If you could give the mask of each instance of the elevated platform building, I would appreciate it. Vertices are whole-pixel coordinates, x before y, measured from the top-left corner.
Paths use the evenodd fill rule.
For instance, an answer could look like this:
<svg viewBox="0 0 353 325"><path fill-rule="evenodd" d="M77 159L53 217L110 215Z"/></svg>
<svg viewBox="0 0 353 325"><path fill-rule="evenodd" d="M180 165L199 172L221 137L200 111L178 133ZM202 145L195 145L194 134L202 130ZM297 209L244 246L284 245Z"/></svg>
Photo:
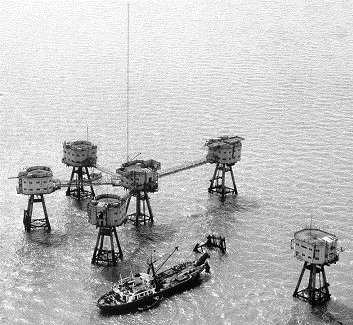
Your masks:
<svg viewBox="0 0 353 325"><path fill-rule="evenodd" d="M92 264L99 264L116 265L119 257L120 259L123 255L116 228L125 223L127 219L126 214L126 207L129 195L122 197L112 194L103 194L98 196L87 205L88 219L89 223L96 226L99 230L97 240L92 259ZM115 245L118 247L116 252Z"/></svg>
<svg viewBox="0 0 353 325"><path fill-rule="evenodd" d="M297 297L307 301L313 306L317 304L325 302L330 299L329 284L327 281L324 267L338 262L339 258L339 254L338 239L335 235L319 229L307 228L309 229L303 229L294 233L294 238L291 242L291 248L293 249L295 257L304 263L297 285L293 294L294 297ZM299 289L305 271L309 271L309 281L307 287L300 290Z"/></svg>
<svg viewBox="0 0 353 325"><path fill-rule="evenodd" d="M67 187L66 195L75 197L80 200L80 199L85 197L90 196L94 197L95 195L93 187L91 183L91 177L88 168L96 166L97 158L97 146L88 141L80 140L82 141L63 142L63 155L62 162L68 166L72 167L72 171L70 179L70 183L72 186ZM88 186L91 190L86 190L84 186Z"/></svg>
<svg viewBox="0 0 353 325"><path fill-rule="evenodd" d="M51 194L55 189L55 182L53 178L53 174L49 166L31 166L18 174L18 180L17 193L29 196L27 209L24 212L23 222L26 231L29 232L33 229L38 228L43 228L50 231L51 229L44 198L44 194ZM44 216L32 219L34 203L42 203L42 205Z"/></svg>
<svg viewBox="0 0 353 325"><path fill-rule="evenodd" d="M125 189L129 191L131 195L127 205L127 209L129 208L130 200L132 195L136 200L136 211L128 216L128 219L132 221L137 225L142 222L145 223L149 221L153 222L153 215L149 199L148 193L155 193L158 189L158 171L161 167L160 163L152 159L148 160L134 160L123 164L121 168L117 169L116 171L120 176L120 183ZM145 210L147 205L148 212Z"/></svg>
<svg viewBox="0 0 353 325"><path fill-rule="evenodd" d="M210 163L215 163L216 165L209 189L208 188L209 193L216 193L221 195L223 200L227 194L238 194L237 188L235 182L232 166L236 163L241 160L241 156L242 142L244 138L237 136L221 136L221 137L208 140L205 145L208 149L206 160ZM227 186L226 179L227 174L230 174L231 184Z"/></svg>

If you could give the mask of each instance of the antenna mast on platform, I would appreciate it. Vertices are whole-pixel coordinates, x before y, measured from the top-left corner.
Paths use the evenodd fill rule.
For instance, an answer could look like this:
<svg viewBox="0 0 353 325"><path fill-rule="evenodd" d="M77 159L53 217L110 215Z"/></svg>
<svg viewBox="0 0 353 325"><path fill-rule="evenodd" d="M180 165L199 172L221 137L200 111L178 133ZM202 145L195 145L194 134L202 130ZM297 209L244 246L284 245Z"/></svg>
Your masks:
<svg viewBox="0 0 353 325"><path fill-rule="evenodd" d="M127 163L129 160L129 93L130 89L129 76L130 69L129 68L130 45L130 6L131 5L127 4L127 52L127 87L126 92L127 90L127 99L126 97L127 111L126 119L127 125L127 148L126 156Z"/></svg>

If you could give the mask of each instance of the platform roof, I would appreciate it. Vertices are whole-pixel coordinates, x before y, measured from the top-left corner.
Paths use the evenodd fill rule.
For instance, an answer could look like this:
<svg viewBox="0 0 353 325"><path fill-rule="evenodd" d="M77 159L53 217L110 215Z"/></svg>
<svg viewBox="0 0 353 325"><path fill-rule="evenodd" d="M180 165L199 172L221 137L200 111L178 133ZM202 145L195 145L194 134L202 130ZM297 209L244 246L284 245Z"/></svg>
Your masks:
<svg viewBox="0 0 353 325"><path fill-rule="evenodd" d="M303 229L294 233L294 237L295 239L303 241L313 245L316 244L322 244L331 243L336 240L338 239L335 235L319 229L315 229L309 228L307 229Z"/></svg>

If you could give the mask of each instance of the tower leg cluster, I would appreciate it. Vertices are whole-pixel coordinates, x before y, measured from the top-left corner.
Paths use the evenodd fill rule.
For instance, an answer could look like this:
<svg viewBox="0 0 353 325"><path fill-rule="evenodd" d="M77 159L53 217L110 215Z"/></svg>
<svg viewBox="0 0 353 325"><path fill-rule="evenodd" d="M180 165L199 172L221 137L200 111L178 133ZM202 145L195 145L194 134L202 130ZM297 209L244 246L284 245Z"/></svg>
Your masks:
<svg viewBox="0 0 353 325"><path fill-rule="evenodd" d="M232 165L221 163L217 163L213 176L210 182L211 182L210 186L208 190L209 193L216 193L221 195L222 199L224 199L226 194L233 194L237 195L238 194L234 178L234 174L232 169ZM230 187L226 186L226 177L227 173L229 174L230 172L233 187Z"/></svg>
<svg viewBox="0 0 353 325"><path fill-rule="evenodd" d="M132 196L134 196L136 200L136 212L126 216L129 220L134 222L136 226L142 223L146 224L147 221L153 222L153 215L150 203L150 200L148 196L147 191L140 191L136 190L138 191L132 191ZM127 203L127 212L129 207L131 199L131 196L130 196ZM147 208L148 211L146 211L146 206Z"/></svg>
<svg viewBox="0 0 353 325"><path fill-rule="evenodd" d="M100 226L96 244L91 262L93 264L105 264L108 266L116 266L118 258L122 258L123 255L116 229L116 227L101 227ZM110 243L110 249L105 247L108 246L109 248L109 242L108 245L103 245L107 236ZM117 246L118 250L116 253L114 246L114 239Z"/></svg>
<svg viewBox="0 0 353 325"><path fill-rule="evenodd" d="M307 301L313 306L327 301L330 299L330 295L328 287L329 287L329 283L327 283L324 267L323 265L317 265L306 262L305 261L295 290L292 297L297 297ZM307 287L301 290L298 289L300 285L304 274L307 269L310 273L309 278L309 282Z"/></svg>
<svg viewBox="0 0 353 325"><path fill-rule="evenodd" d="M70 180L70 185L67 190L66 193L67 196L71 196L75 197L79 200L82 198L90 196L94 197L95 195L93 188L94 187L90 184L90 191L86 190L85 191L84 184L86 182L90 183L90 177L87 167L73 167L73 168Z"/></svg>
<svg viewBox="0 0 353 325"><path fill-rule="evenodd" d="M24 210L24 216L23 221L25 229L26 232L30 232L33 229L39 228L43 228L49 231L50 233L51 229L51 228L45 204L45 202L43 194L33 195L33 194L29 197L27 210ZM35 203L42 203L43 210L44 214L43 218L32 219L33 209L34 202Z"/></svg>

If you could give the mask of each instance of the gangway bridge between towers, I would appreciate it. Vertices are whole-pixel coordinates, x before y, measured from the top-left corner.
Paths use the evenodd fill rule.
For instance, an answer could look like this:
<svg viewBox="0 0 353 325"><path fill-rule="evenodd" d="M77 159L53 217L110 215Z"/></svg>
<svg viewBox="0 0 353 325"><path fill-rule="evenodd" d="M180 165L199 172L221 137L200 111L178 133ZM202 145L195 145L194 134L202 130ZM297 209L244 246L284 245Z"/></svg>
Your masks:
<svg viewBox="0 0 353 325"><path fill-rule="evenodd" d="M205 164L209 162L204 158L203 159L197 160L190 162L185 163L181 165L170 168L160 172L159 174L159 178L174 174L179 172L197 167Z"/></svg>
<svg viewBox="0 0 353 325"><path fill-rule="evenodd" d="M95 165L94 168L101 172L101 173L94 173L91 179L65 181L63 181L56 179L54 181L56 191L61 188L77 186L95 186L106 185L121 186L120 180L122 175L110 170L109 168L98 165ZM158 177L160 178L168 176L190 169L206 164L208 162L205 158L189 162L160 171ZM102 173L110 176L102 176Z"/></svg>
<svg viewBox="0 0 353 325"><path fill-rule="evenodd" d="M108 185L112 185L112 179L108 177L104 177L103 178L102 173L96 173L93 177L89 179L77 180L71 180L63 181L58 179L54 179L53 181L55 189L56 190L60 189L61 188L74 187L93 186Z"/></svg>
<svg viewBox="0 0 353 325"><path fill-rule="evenodd" d="M166 169L159 172L158 175L159 178L171 175L179 172L197 167L205 164L209 162L204 158L203 159L195 160L190 162L186 162L183 164ZM113 177L113 178L117 179L121 178L121 175L113 171L112 171L105 167L96 164L95 168L100 171ZM111 183L117 183L113 181L112 181Z"/></svg>
<svg viewBox="0 0 353 325"><path fill-rule="evenodd" d="M93 166L98 170L104 173L114 177L119 177L121 176L117 173L112 171L105 167L98 165Z"/></svg>
<svg viewBox="0 0 353 325"><path fill-rule="evenodd" d="M166 169L159 172L158 175L159 178L167 176L183 171L197 167L205 164L208 163L207 159L203 158L204 159L195 160L190 162L186 162L183 164ZM113 177L114 178L112 182L110 183L114 184L120 177L121 179L121 175L112 171L105 167L96 164L95 168L100 171Z"/></svg>

